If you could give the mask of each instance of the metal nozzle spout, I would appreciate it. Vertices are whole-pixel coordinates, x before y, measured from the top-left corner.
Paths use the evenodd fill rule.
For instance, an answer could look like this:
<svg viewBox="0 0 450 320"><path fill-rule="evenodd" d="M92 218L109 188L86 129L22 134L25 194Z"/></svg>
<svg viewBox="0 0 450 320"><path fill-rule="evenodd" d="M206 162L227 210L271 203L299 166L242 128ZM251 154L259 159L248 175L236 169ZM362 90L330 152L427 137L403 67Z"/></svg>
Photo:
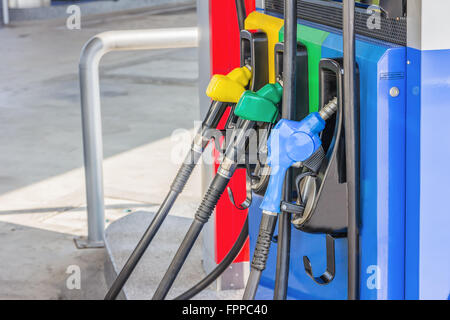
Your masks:
<svg viewBox="0 0 450 320"><path fill-rule="evenodd" d="M320 116L325 120L329 119L337 110L338 105L337 104L337 97L335 97L327 103L319 112Z"/></svg>

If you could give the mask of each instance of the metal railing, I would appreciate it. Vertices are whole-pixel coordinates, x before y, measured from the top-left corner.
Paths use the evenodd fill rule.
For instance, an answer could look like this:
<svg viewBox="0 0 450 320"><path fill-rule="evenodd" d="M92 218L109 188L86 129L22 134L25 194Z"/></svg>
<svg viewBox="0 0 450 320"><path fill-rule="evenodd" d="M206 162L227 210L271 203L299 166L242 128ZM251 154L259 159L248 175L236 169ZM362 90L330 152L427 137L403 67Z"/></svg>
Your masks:
<svg viewBox="0 0 450 320"><path fill-rule="evenodd" d="M145 50L198 47L198 28L172 28L169 29L131 30L123 31L113 31L101 33L90 39L85 45L82 51L79 66L79 73L81 100L84 155L88 224L88 237L74 239L78 248L104 247L105 212L104 201L103 172L103 152L99 73L99 64L102 57L107 53L113 51Z"/></svg>

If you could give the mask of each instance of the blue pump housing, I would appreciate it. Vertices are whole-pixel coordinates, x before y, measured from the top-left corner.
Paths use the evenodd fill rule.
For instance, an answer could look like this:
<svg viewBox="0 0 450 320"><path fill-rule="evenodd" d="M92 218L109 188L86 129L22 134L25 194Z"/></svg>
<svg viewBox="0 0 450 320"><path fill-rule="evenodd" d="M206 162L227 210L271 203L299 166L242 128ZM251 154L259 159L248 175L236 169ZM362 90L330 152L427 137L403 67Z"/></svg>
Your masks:
<svg viewBox="0 0 450 320"><path fill-rule="evenodd" d="M405 215L406 179L405 175L406 133L406 48L383 42L357 36L356 45L356 57L359 69L360 85L360 152L361 170L360 174L361 196L361 222L360 235L361 261L360 295L361 299L405 299ZM329 285L317 285L305 272L302 261L303 256L308 256L316 272L323 272L326 268L325 234L309 234L292 228L292 234L288 299L347 299L347 238L336 239L336 276ZM275 276L277 244L272 242L266 270L262 274L260 285L256 299L272 299ZM322 58L337 58L343 55L341 32L323 28L331 32L322 45ZM260 204L263 198L255 195L253 203L249 210L250 236L250 254L253 255L261 214ZM389 91L395 86L398 90L398 95L392 96ZM322 28L319 24L314 28Z"/></svg>

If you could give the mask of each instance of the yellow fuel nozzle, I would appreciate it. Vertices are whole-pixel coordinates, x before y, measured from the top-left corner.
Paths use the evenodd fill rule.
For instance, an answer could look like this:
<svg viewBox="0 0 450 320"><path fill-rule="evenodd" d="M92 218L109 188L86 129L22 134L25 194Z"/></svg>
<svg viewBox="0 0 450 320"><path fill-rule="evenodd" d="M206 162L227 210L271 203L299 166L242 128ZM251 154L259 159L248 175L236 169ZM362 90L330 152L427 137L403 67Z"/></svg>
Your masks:
<svg viewBox="0 0 450 320"><path fill-rule="evenodd" d="M236 68L226 75L214 75L211 80L206 91L207 96L216 101L232 103L237 103L242 94L245 90L252 76L251 68L249 66L245 66L240 68Z"/></svg>

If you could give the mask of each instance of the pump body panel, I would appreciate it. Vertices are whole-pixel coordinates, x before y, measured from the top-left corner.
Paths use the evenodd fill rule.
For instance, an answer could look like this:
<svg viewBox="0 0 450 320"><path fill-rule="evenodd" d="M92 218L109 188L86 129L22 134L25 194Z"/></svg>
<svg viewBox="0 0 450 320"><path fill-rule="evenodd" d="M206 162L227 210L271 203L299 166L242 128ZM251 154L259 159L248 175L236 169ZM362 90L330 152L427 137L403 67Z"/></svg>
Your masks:
<svg viewBox="0 0 450 320"><path fill-rule="evenodd" d="M360 291L362 299L405 299L404 271L405 267L405 169L406 137L405 121L406 117L406 48L388 43L358 36L356 42L356 56L359 69L360 89L360 130L361 144L360 151L361 171L360 175L361 195L361 227L360 231L361 251L361 286ZM335 239L335 253L336 275L333 281L326 285L317 285L305 272L302 260L304 256L308 256L317 274L326 270L325 234L312 234L300 231L292 227L291 254L288 299L347 299L347 238ZM340 31L327 27L302 21L298 26L298 41L308 49L309 88L309 112L317 111L319 106L319 63L321 58L342 58L342 35ZM256 299L272 299L275 279L277 245L272 243L267 267L262 276L258 293ZM249 210L250 236L250 248L252 256L255 245L261 213L259 208L262 198L255 195L253 203ZM394 86L400 92L396 97L391 96L390 91ZM280 41L284 38L280 29Z"/></svg>

